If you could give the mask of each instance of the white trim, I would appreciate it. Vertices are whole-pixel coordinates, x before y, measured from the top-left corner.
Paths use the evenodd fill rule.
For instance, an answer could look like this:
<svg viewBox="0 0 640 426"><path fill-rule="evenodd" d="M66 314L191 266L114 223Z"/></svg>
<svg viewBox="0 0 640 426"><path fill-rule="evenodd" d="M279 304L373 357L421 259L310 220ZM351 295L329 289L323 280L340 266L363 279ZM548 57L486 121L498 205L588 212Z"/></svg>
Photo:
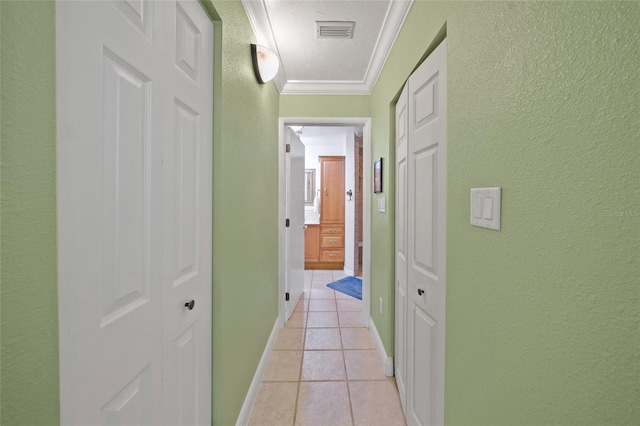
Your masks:
<svg viewBox="0 0 640 426"><path fill-rule="evenodd" d="M386 376L390 377L394 376L394 364L393 357L389 357L387 354L379 334L375 326L375 324L372 318L370 318L369 323L369 328L372 335L375 341L378 354L383 365L384 371Z"/></svg>
<svg viewBox="0 0 640 426"><path fill-rule="evenodd" d="M278 322L280 327L284 327L286 320L286 305L285 298L286 286L285 282L286 278L286 231L283 225L286 219L286 174L285 163L286 125L280 117L279 125L278 162L279 177L278 178Z"/></svg>
<svg viewBox="0 0 640 426"><path fill-rule="evenodd" d="M367 117L279 117L279 145L278 164L279 170L278 193L278 275L279 279L278 296L278 311L280 327L284 326L286 319L284 278L285 274L285 230L284 226L286 209L285 200L285 184L286 180L284 162L285 129L287 125L345 125L363 127L363 164L367 165L371 164L371 118ZM371 218L371 191L363 190L363 248L362 291L363 298L362 313L363 324L368 324L370 315L370 298ZM372 188L370 167L364 167L363 188Z"/></svg>
<svg viewBox="0 0 640 426"><path fill-rule="evenodd" d="M273 328L266 345L259 363L239 414L236 422L236 426L240 426L247 425L249 421L251 413L253 409L262 380L268 364L269 358L277 337L280 328L278 319L276 319Z"/></svg>
<svg viewBox="0 0 640 426"><path fill-rule="evenodd" d="M366 85L364 81L301 81L289 80L291 81L286 81L281 90L281 94L318 94L339 95L343 94L358 95L368 95L371 93L372 87Z"/></svg>
<svg viewBox="0 0 640 426"><path fill-rule="evenodd" d="M371 166L372 150L371 119L363 126L363 218L363 230L362 239L363 243L362 250L363 254L362 265L362 294L363 298L362 315L363 324L367 324L370 318L370 311L371 299L370 295L371 247L371 219L372 213L371 209L372 187L372 179Z"/></svg>
<svg viewBox="0 0 640 426"><path fill-rule="evenodd" d="M353 270L344 268L346 269L343 270L344 275L347 276L355 276L355 272Z"/></svg>
<svg viewBox="0 0 640 426"><path fill-rule="evenodd" d="M278 91L282 94L335 94L366 95L370 94L380 74L399 33L410 10L414 0L391 0L384 20L363 80L327 81L299 80L288 80L284 68L281 66L274 80ZM279 53L264 0L241 0L242 4L258 43L273 50L280 59Z"/></svg>
<svg viewBox="0 0 640 426"><path fill-rule="evenodd" d="M364 83L369 88L369 92L373 89L399 33L410 10L414 0L392 0L386 15L367 70Z"/></svg>

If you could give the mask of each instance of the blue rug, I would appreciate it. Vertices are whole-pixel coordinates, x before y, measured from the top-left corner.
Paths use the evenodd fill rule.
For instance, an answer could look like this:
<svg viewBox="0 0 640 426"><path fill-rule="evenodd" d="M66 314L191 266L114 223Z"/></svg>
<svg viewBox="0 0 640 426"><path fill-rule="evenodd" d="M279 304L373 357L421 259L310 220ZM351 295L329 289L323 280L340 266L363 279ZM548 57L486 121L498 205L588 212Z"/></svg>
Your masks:
<svg viewBox="0 0 640 426"><path fill-rule="evenodd" d="M362 300L362 281L360 278L349 276L331 283L326 286L335 290L351 296L358 299Z"/></svg>

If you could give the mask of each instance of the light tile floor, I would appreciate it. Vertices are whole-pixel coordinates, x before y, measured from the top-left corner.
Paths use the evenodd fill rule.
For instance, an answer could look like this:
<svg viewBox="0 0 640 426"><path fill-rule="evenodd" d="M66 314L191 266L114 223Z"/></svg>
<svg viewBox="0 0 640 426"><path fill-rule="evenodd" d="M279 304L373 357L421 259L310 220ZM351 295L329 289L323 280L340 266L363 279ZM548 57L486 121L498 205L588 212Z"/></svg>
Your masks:
<svg viewBox="0 0 640 426"><path fill-rule="evenodd" d="M344 277L343 271L305 271L305 291L293 315L277 336L248 425L262 426L307 425L336 426L343 425L389 426L406 425L394 379L385 375L370 330L363 327L361 315L361 301L328 288L326 284Z"/></svg>

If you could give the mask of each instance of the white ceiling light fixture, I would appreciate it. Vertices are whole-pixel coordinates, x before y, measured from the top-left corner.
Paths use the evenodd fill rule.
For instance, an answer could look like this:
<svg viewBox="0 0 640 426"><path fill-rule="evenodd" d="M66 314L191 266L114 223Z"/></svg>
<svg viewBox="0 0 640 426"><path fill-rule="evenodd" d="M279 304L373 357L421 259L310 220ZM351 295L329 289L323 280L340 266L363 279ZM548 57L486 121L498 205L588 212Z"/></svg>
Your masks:
<svg viewBox="0 0 640 426"><path fill-rule="evenodd" d="M251 44L251 53L254 71L257 79L260 84L264 84L275 77L279 69L279 60L275 53L263 46Z"/></svg>

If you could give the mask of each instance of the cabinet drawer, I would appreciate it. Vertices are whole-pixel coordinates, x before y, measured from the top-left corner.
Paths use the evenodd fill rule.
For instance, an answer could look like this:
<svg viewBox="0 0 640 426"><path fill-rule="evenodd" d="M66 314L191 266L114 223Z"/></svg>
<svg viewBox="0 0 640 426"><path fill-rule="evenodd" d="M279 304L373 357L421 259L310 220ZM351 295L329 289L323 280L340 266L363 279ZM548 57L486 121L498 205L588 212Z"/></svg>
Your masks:
<svg viewBox="0 0 640 426"><path fill-rule="evenodd" d="M326 248L332 248L334 247L339 248L343 248L344 246L344 236L342 235L323 235L321 238L321 247Z"/></svg>
<svg viewBox="0 0 640 426"><path fill-rule="evenodd" d="M320 229L321 234L344 234L344 225L342 224L321 224Z"/></svg>
<svg viewBox="0 0 640 426"><path fill-rule="evenodd" d="M344 249L321 249L320 256L320 261L327 262L340 262L344 261Z"/></svg>

